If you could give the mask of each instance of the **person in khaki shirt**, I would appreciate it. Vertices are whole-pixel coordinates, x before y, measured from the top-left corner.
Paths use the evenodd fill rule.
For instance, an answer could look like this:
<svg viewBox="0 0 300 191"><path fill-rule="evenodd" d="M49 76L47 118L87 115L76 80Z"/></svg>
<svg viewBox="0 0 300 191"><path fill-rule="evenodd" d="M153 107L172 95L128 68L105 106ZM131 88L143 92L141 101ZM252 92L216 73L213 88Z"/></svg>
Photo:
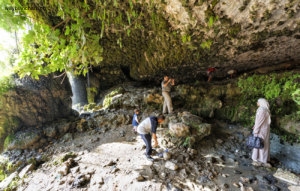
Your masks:
<svg viewBox="0 0 300 191"><path fill-rule="evenodd" d="M146 146L146 151L145 156L146 154L147 159L152 161L155 160L151 157L152 151L152 139L153 137L154 143L153 147L158 147L158 143L156 133L157 128L158 124L162 124L164 122L165 118L163 115L159 115L158 117L152 116L148 117L141 122L138 126L137 129L137 131L140 135ZM152 136L151 135L152 133Z"/></svg>
<svg viewBox="0 0 300 191"><path fill-rule="evenodd" d="M164 99L163 108L163 114L166 114L168 110L168 112L170 115L173 111L173 107L171 98L170 94L171 90L171 87L175 85L174 79L170 78L168 77L170 76L164 76L164 78L161 84L162 90L162 95Z"/></svg>

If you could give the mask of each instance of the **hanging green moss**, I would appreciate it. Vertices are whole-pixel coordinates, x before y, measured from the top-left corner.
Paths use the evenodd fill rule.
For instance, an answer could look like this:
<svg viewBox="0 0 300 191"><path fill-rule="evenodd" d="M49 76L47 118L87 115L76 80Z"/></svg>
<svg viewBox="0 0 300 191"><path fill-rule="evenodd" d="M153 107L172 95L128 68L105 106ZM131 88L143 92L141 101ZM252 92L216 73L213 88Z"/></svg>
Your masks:
<svg viewBox="0 0 300 191"><path fill-rule="evenodd" d="M292 96L300 87L299 82L298 84L296 80L300 78L300 73L289 72L281 74L277 73L273 73L266 75L259 75L255 74L255 75L244 78L243 77L238 80L238 87L241 88L242 95L241 99L246 103L251 102L255 103L258 98L263 97L269 100L271 107L272 113L278 115L282 114L283 110L280 109L277 105L278 100L281 100L282 103L287 103L292 101ZM288 107L295 110L289 112L297 112L296 107Z"/></svg>
<svg viewBox="0 0 300 191"><path fill-rule="evenodd" d="M87 88L87 95L88 103L95 103L95 101L94 101L96 94L97 96L98 91L96 87L89 87L91 88Z"/></svg>
<svg viewBox="0 0 300 191"><path fill-rule="evenodd" d="M113 97L119 94L121 94L125 91L124 90L122 87L118 87L114 89L109 92L105 97L103 103L103 107L106 108L110 106L112 101Z"/></svg>

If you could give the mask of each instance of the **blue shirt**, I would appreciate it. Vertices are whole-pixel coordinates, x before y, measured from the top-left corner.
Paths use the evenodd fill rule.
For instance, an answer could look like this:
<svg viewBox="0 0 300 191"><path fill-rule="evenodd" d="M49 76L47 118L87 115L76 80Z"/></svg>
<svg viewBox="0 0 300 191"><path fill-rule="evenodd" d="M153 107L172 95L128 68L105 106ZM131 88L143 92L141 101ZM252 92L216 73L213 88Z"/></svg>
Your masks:
<svg viewBox="0 0 300 191"><path fill-rule="evenodd" d="M136 114L134 114L132 120L132 125L134 126L138 126L139 124L137 120L139 119L137 119L138 115Z"/></svg>

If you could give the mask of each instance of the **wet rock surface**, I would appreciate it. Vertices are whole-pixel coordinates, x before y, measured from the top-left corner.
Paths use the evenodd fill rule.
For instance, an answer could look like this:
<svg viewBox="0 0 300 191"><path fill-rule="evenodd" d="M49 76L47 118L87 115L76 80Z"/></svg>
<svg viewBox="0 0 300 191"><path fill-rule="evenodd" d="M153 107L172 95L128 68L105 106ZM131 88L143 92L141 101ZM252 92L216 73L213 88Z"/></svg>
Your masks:
<svg viewBox="0 0 300 191"><path fill-rule="evenodd" d="M153 154L154 161L148 161L143 154L145 150L144 144L140 137L133 132L131 125L121 125L116 128L106 129L102 127L74 133L73 138L67 140L61 139L38 151L27 151L27 155L22 151L11 151L6 154L7 158L14 156L16 163L23 157L32 158L49 158L35 166L34 170L28 170L16 190L28 191L35 190L260 190L264 191L275 190L299 190L299 175L295 174L284 169L274 156L271 156L271 163L273 167L269 168L251 165L250 150L244 145L245 139L249 132L246 128L217 121L213 121L210 135L195 143L193 148L179 146L170 141L169 129L164 126L158 129L158 137L160 148L156 148ZM294 179L287 178L286 174L290 174Z"/></svg>

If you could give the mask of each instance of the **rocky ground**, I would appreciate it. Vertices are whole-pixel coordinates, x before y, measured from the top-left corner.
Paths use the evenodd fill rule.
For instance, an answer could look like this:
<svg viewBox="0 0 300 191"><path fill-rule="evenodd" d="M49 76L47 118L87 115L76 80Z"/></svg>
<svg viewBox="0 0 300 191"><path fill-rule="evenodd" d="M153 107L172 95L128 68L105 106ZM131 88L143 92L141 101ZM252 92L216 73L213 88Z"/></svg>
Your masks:
<svg viewBox="0 0 300 191"><path fill-rule="evenodd" d="M164 190L225 190L231 191L246 190L277 191L300 190L299 186L294 185L299 179L299 175L291 174L297 179L293 182L289 178L285 181L274 176L281 169L280 162L273 158L271 162L272 168L251 166L250 150L244 146L245 137L249 132L246 128L221 122L213 121L211 135L206 137L201 141L197 143L195 148L187 148L180 146L168 146L168 128L159 128L158 135L160 146L153 155L154 162L148 161L144 155L144 144L140 137L133 132L131 125L125 125L121 127L110 129L97 128L85 132L70 134L40 150L39 153L46 153L51 158L31 172L30 165L25 172L21 172L19 183L14 189L19 191L48 190L72 190L105 191Z"/></svg>

